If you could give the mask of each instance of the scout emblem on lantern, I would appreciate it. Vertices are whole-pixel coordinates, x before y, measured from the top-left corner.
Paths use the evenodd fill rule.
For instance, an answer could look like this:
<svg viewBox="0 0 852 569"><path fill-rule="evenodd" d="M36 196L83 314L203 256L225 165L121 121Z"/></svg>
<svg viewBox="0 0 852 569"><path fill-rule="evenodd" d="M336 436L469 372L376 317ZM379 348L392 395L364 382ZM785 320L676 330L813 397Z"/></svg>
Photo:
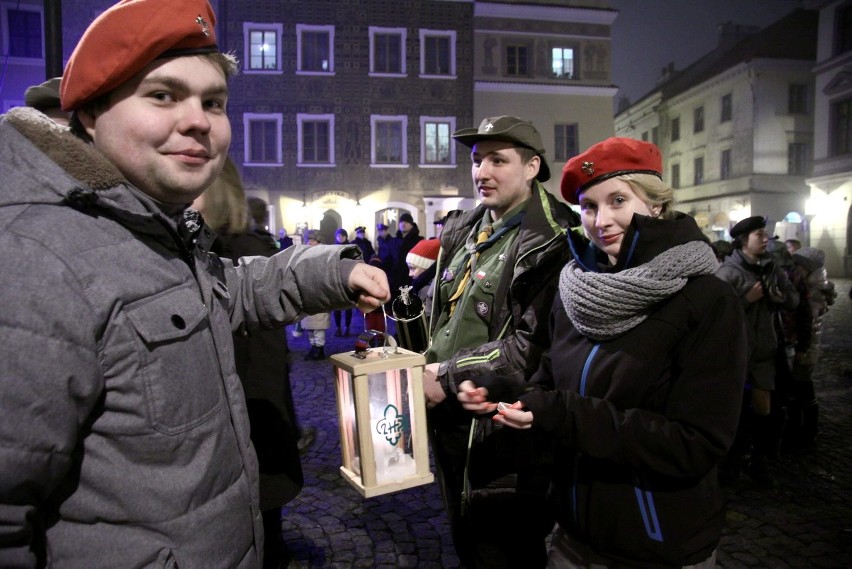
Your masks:
<svg viewBox="0 0 852 569"><path fill-rule="evenodd" d="M430 483L435 479L429 470L429 464L424 395L422 385L425 357L419 354L393 346L389 347L359 347L358 351L336 354L330 358L334 366L342 456L341 475L363 496L367 498Z"/></svg>

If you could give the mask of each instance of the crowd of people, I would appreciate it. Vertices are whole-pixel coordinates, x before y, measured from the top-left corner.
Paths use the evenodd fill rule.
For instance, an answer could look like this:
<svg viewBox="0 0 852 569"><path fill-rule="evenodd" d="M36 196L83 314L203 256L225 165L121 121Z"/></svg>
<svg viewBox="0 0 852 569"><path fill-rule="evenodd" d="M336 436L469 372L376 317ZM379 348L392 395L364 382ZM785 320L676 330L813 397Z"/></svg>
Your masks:
<svg viewBox="0 0 852 569"><path fill-rule="evenodd" d="M561 201L542 186L552 176L541 135L533 123L515 116L495 116L452 134L470 153L472 182L480 204L468 211L452 211L436 222L437 238L424 239L410 212L399 214L395 236L380 221L372 244L364 226L337 230L333 245L312 228L296 244L285 229L269 234L265 201L247 197L232 159L226 93L237 62L216 46L215 15L207 0L123 0L97 18L78 42L61 77L28 90L26 105L0 117L0 172L8 182L0 200L0 249L17 260L0 271L4 338L0 353L0 567L285 567L288 558L281 534L281 510L304 486L299 455L313 438L313 428L300 426L290 390L286 325L309 338L308 360L325 360L325 334L352 335L353 310L363 310L367 327L384 330L383 308L401 293L419 297L431 340L423 351L429 440L456 551L465 567L714 567L727 508L721 487L747 475L763 488L773 485L772 466L782 452L810 452L819 434L819 406L812 375L819 360L823 318L837 297L821 250L773 236L765 216L750 216L729 228L730 241L710 243L692 217L678 211L656 145L619 136L600 141L566 162L560 175Z"/></svg>

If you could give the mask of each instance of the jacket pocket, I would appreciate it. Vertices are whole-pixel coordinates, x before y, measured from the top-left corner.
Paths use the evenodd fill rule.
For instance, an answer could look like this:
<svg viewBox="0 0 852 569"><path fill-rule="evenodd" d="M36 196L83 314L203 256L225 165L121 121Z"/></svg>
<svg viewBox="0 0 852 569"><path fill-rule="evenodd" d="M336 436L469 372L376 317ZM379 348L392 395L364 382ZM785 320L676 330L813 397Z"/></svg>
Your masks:
<svg viewBox="0 0 852 569"><path fill-rule="evenodd" d="M187 283L131 304L124 310L139 338L138 349L145 386L145 397L153 428L165 434L176 434L190 429L204 422L219 411L223 397L221 377L207 310L194 287Z"/></svg>

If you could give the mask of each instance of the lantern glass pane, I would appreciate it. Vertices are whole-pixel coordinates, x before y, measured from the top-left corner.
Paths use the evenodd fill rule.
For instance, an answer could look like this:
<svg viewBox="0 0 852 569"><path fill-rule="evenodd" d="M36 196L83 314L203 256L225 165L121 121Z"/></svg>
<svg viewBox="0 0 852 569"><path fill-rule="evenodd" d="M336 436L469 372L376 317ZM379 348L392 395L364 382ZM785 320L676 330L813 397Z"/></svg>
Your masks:
<svg viewBox="0 0 852 569"><path fill-rule="evenodd" d="M377 484L399 481L416 474L416 466L412 436L411 386L409 369L393 369L368 375L370 406L370 423L376 466Z"/></svg>
<svg viewBox="0 0 852 569"><path fill-rule="evenodd" d="M354 389L354 377L345 370L337 368L337 379L339 383L340 408L342 441L342 447L344 458L344 465L357 474L361 475L360 462L360 453L357 424L355 412Z"/></svg>

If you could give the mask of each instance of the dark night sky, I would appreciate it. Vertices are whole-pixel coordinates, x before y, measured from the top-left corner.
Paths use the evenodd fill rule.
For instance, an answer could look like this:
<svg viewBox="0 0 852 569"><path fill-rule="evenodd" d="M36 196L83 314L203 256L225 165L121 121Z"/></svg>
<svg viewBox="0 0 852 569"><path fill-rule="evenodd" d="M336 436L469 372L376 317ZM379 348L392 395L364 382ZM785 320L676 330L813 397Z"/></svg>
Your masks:
<svg viewBox="0 0 852 569"><path fill-rule="evenodd" d="M714 48L717 44L719 24L728 21L738 24L765 26L777 20L800 5L800 0L610 0L610 6L620 12L612 28L612 68L614 84L620 87L615 102L625 95L635 102L653 88L662 68L673 61L676 69L683 69Z"/></svg>

